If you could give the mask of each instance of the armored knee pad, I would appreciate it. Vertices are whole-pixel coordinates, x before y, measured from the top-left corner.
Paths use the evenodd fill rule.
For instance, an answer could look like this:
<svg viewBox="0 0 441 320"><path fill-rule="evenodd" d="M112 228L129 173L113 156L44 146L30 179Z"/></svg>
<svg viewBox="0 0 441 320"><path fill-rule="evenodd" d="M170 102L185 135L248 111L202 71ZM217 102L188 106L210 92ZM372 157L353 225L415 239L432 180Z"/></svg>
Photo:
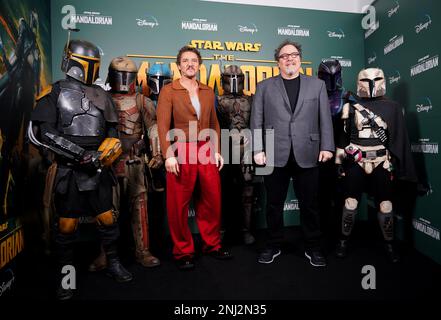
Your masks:
<svg viewBox="0 0 441 320"><path fill-rule="evenodd" d="M72 218L60 217L59 220L58 226L60 233L65 234L73 234L77 230L78 224L78 218Z"/></svg>
<svg viewBox="0 0 441 320"><path fill-rule="evenodd" d="M354 198L350 198L350 197L345 199L345 208L349 210L356 210L358 206L358 201Z"/></svg>
<svg viewBox="0 0 441 320"><path fill-rule="evenodd" d="M96 221L98 225L103 226L110 226L116 223L117 221L117 216L114 210L108 210L96 216Z"/></svg>
<svg viewBox="0 0 441 320"><path fill-rule="evenodd" d="M388 213L392 212L393 208L392 206L392 202L388 200L384 201L382 201L379 206L380 207L379 210L380 212L385 214Z"/></svg>

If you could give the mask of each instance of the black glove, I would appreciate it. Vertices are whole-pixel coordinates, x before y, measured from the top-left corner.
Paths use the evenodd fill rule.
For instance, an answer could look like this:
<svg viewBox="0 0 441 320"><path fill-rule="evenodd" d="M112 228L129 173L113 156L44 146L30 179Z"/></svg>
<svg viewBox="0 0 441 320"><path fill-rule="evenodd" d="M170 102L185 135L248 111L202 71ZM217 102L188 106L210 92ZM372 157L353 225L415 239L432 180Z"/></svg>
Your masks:
<svg viewBox="0 0 441 320"><path fill-rule="evenodd" d="M86 165L92 162L93 155L91 151L85 151L81 159L80 160L80 165Z"/></svg>
<svg viewBox="0 0 441 320"><path fill-rule="evenodd" d="M96 173L96 172L101 166L99 159L98 160L99 154L95 151L85 151L85 152L81 159L79 163L80 165L81 170L83 170L89 173L90 174Z"/></svg>

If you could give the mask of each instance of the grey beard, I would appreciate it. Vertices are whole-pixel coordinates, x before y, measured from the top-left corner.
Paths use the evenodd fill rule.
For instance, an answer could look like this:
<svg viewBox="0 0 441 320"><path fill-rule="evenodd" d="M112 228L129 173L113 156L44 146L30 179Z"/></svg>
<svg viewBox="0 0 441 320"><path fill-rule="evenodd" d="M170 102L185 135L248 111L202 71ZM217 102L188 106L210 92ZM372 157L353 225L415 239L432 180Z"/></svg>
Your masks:
<svg viewBox="0 0 441 320"><path fill-rule="evenodd" d="M287 73L289 76L293 76L295 73L294 68L290 68L292 67L288 68L287 69Z"/></svg>

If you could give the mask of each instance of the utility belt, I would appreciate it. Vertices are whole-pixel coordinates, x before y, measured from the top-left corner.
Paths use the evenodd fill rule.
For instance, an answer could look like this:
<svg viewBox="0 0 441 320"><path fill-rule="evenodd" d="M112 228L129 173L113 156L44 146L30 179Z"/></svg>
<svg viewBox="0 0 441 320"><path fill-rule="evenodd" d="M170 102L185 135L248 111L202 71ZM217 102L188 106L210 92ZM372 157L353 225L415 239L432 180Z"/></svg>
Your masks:
<svg viewBox="0 0 441 320"><path fill-rule="evenodd" d="M362 151L362 158L369 159L369 160L378 158L379 157L386 156L387 154L387 150L385 149L380 149L380 150Z"/></svg>
<svg viewBox="0 0 441 320"><path fill-rule="evenodd" d="M383 161L388 159L389 155L388 150L385 148L369 150L372 147L364 147L352 144L351 144L344 148L345 155L346 154L345 158L349 161L356 162L365 162L363 161L372 162Z"/></svg>

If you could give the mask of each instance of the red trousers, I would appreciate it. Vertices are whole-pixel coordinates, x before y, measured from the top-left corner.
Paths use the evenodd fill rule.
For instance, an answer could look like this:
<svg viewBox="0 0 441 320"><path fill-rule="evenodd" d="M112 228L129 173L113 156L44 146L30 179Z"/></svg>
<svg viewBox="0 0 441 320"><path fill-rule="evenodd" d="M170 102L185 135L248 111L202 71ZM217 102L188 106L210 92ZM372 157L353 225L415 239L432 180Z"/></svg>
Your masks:
<svg viewBox="0 0 441 320"><path fill-rule="evenodd" d="M220 235L221 217L221 189L219 172L214 162L214 153L208 147L208 142L175 142L177 145L177 156L179 164L179 176L167 172L167 212L169 228L173 243L173 254L176 260L186 256L194 256L194 244L192 235L188 223L188 217L189 205L193 195L194 204L196 215L196 221L203 243L203 250L207 252L219 249L221 245Z"/></svg>

